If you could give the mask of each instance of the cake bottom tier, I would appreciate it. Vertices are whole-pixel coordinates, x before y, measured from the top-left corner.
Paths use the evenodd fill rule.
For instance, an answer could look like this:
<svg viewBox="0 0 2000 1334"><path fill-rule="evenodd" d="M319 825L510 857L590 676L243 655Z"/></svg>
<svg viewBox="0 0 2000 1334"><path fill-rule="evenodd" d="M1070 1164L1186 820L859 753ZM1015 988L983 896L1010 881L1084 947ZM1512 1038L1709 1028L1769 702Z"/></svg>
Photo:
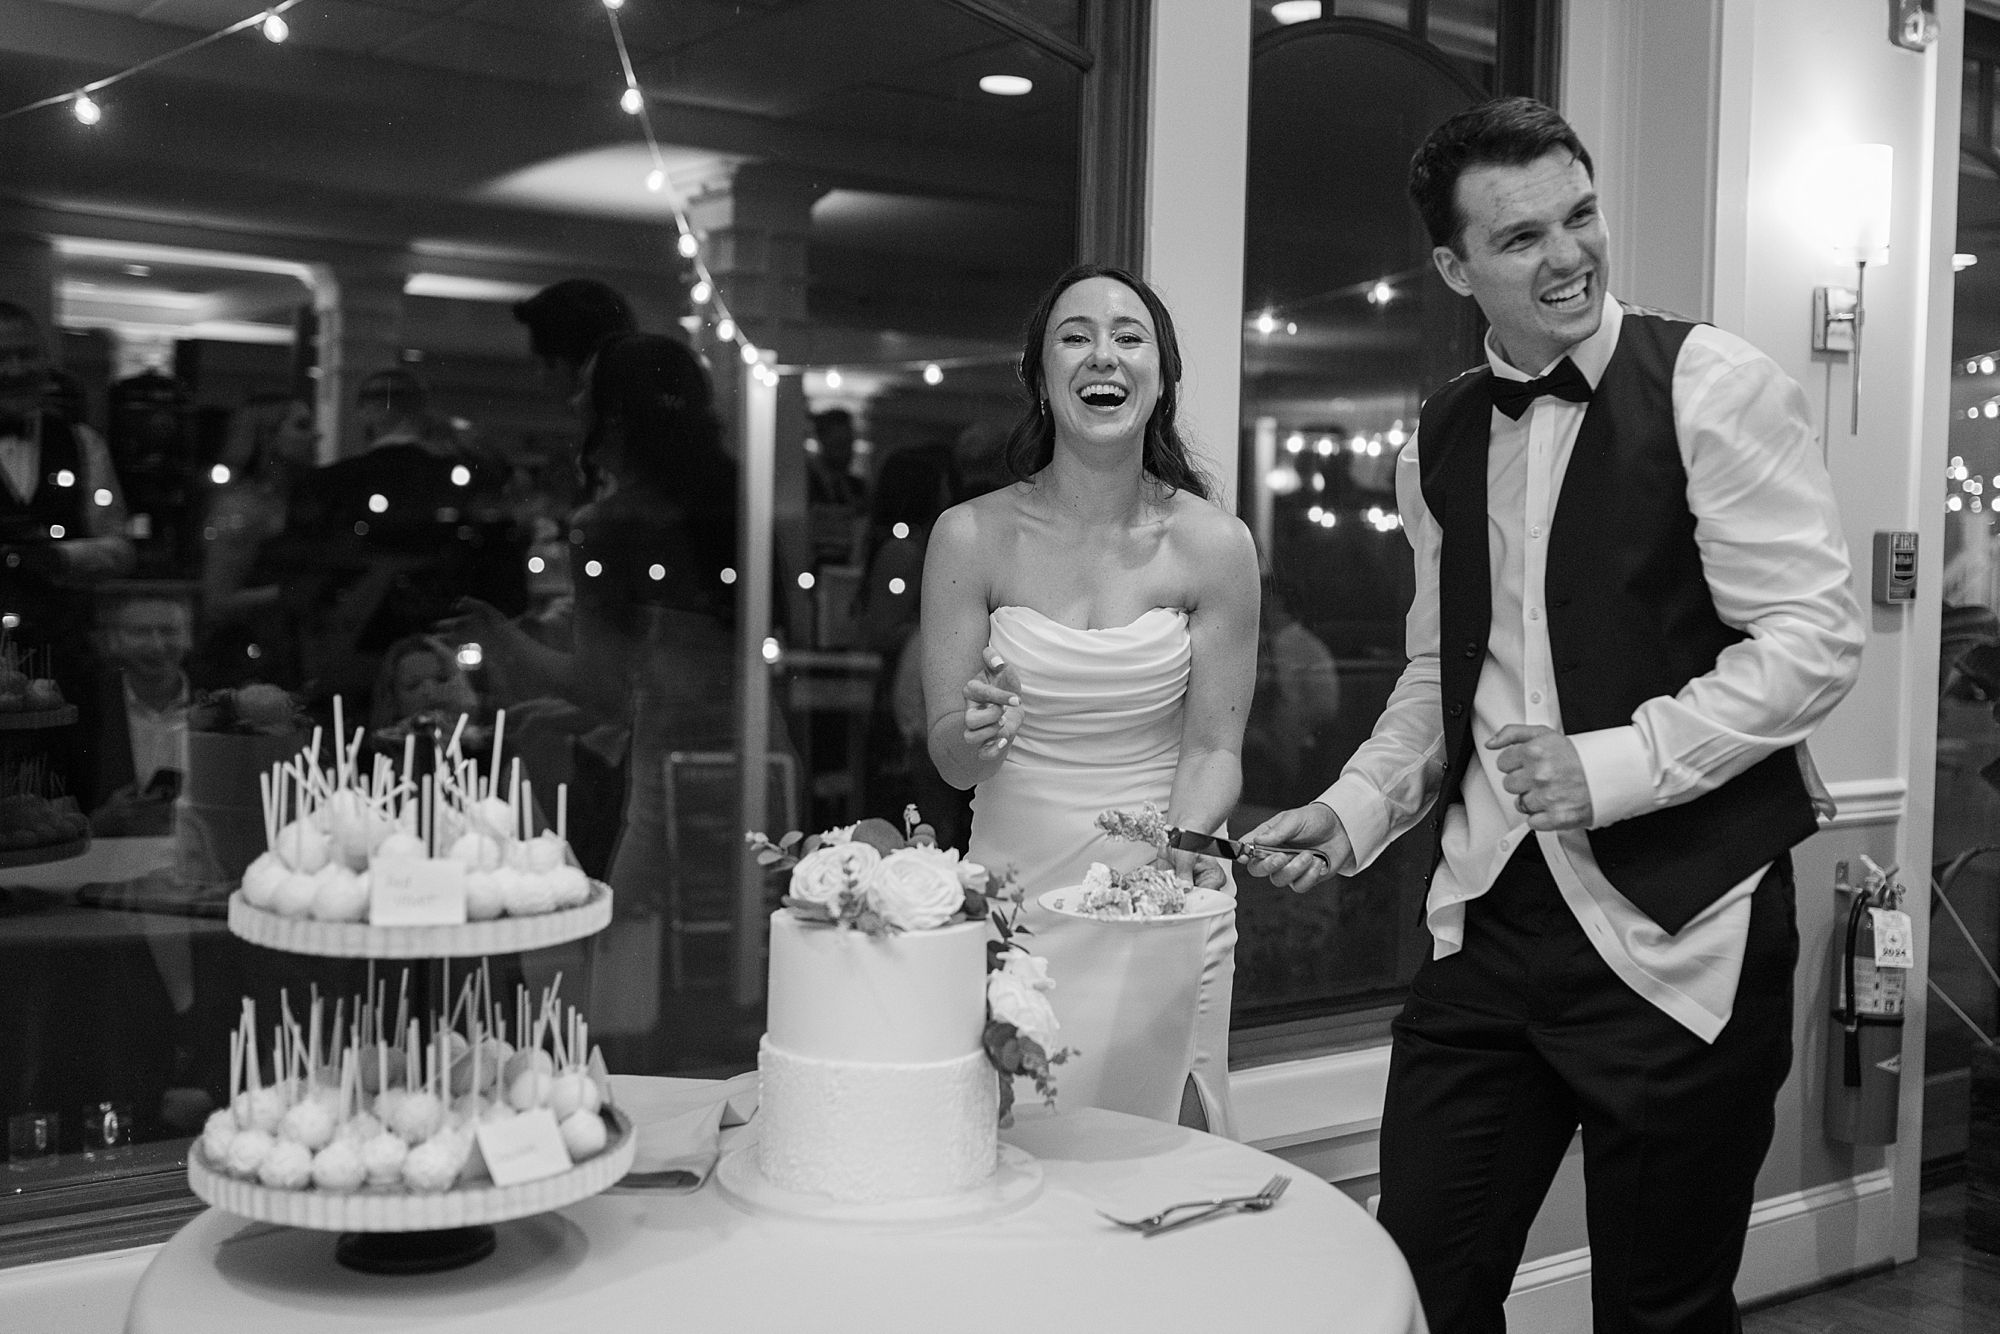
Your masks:
<svg viewBox="0 0 2000 1334"><path fill-rule="evenodd" d="M879 1202L948 1194L970 1189L990 1178L996 1167L998 1076L981 1051L940 1063L882 1064L819 1060L798 1056L774 1045L767 1036L760 1045L761 1097L757 1116L759 1164L766 1178L784 1189L822 1194L841 1201Z"/></svg>

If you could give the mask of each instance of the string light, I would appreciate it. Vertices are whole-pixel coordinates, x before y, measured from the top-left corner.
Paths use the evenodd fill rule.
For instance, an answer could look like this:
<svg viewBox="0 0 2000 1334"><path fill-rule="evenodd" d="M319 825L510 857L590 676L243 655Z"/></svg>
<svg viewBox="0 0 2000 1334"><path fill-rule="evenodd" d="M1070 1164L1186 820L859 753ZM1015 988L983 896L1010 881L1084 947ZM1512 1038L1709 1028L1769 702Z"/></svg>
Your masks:
<svg viewBox="0 0 2000 1334"><path fill-rule="evenodd" d="M636 86L628 86L620 98L620 106L628 114L637 115L645 107L643 95Z"/></svg>
<svg viewBox="0 0 2000 1334"><path fill-rule="evenodd" d="M699 305L706 304L713 294L713 289L710 283L704 279L696 282L690 290L690 299L693 304Z"/></svg>
<svg viewBox="0 0 2000 1334"><path fill-rule="evenodd" d="M734 341L736 334L736 325L732 318L725 316L717 323L717 338L724 343Z"/></svg>
<svg viewBox="0 0 2000 1334"><path fill-rule="evenodd" d="M944 377L942 369L935 362L925 365L922 375L925 383L934 387L940 384Z"/></svg>
<svg viewBox="0 0 2000 1334"><path fill-rule="evenodd" d="M624 0L602 0L604 7L609 11L615 12L623 8Z"/></svg>
<svg viewBox="0 0 2000 1334"><path fill-rule="evenodd" d="M826 372L825 381L827 388L831 390L838 390L843 382L843 378L837 369L831 369Z"/></svg>
<svg viewBox="0 0 2000 1334"><path fill-rule="evenodd" d="M742 346L741 351L742 359L746 365L755 365L759 362L760 354L757 348L746 341Z"/></svg>
<svg viewBox="0 0 2000 1334"><path fill-rule="evenodd" d="M665 182L665 175L662 170L655 168L649 172L646 181L646 186L649 192L658 193L663 189Z"/></svg>
<svg viewBox="0 0 2000 1334"><path fill-rule="evenodd" d="M683 232L677 243L678 252L685 258L693 259L697 257L700 248L698 239L690 232Z"/></svg>
<svg viewBox="0 0 2000 1334"><path fill-rule="evenodd" d="M182 45L148 58L115 73L75 88L27 103L0 114L0 122L46 108L67 105L77 120L88 127L101 121L102 108L93 95L138 74L191 53L237 33L257 26L271 42L282 42L289 34L289 27L280 16L302 1L282 0L276 4Z"/></svg>

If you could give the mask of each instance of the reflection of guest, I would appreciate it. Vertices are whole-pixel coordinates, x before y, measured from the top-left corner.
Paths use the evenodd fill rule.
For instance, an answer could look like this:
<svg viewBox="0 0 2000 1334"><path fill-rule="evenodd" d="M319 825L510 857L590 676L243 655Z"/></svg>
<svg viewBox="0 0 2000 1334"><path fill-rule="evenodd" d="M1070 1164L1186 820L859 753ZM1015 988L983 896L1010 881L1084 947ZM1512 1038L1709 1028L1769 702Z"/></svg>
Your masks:
<svg viewBox="0 0 2000 1334"><path fill-rule="evenodd" d="M622 833L609 878L622 908L643 914L659 904L666 868L664 762L669 751L735 749L731 598L721 573L736 560L736 468L720 446L722 429L707 376L696 356L676 339L627 333L608 340L596 354L585 401L583 466L597 481L598 497L572 517L574 568L578 571L573 653L539 643L489 605L469 598L447 630L454 639L481 643L487 662L520 698L552 694L609 721L631 719L630 778Z"/></svg>
<svg viewBox="0 0 2000 1334"><path fill-rule="evenodd" d="M175 586L108 585L99 592L95 641L102 670L89 704L83 756L85 784L80 795L100 836L170 834L172 805L187 771L187 713L190 685L182 666L192 646L193 621L188 590Z"/></svg>
<svg viewBox="0 0 2000 1334"><path fill-rule="evenodd" d="M885 669L869 736L871 805L889 811L914 802L938 835L941 845L962 847L971 820L968 796L942 780L928 752L921 680L921 652L916 635L925 555L934 523L957 494L952 454L947 446L935 445L899 450L884 461L873 496L862 578L854 605L862 646L882 655Z"/></svg>
<svg viewBox="0 0 2000 1334"><path fill-rule="evenodd" d="M479 713L479 698L454 649L433 635L421 634L400 639L386 650L370 703L370 725L373 732L426 715L435 715L447 736L459 717Z"/></svg>
<svg viewBox="0 0 2000 1334"><path fill-rule="evenodd" d="M17 644L63 647L75 642L82 627L75 589L130 569L134 554L125 532L125 511L120 484L103 441L86 426L72 422L44 405L49 385L48 353L40 323L24 307L0 300L0 552L0 598L19 622L9 627ZM73 669L75 664L57 663L59 669Z"/></svg>
<svg viewBox="0 0 2000 1334"><path fill-rule="evenodd" d="M815 449L807 453L807 478L811 528L815 554L820 560L844 564L852 560L859 528L866 519L868 488L866 482L854 472L856 435L852 414L836 407L813 415Z"/></svg>
<svg viewBox="0 0 2000 1334"><path fill-rule="evenodd" d="M588 279L567 279L547 287L512 307L515 319L528 329L531 352L537 362L543 386L570 405L583 387L583 369L592 353L609 336L633 331L636 326L630 305L620 293L602 282Z"/></svg>
<svg viewBox="0 0 2000 1334"><path fill-rule="evenodd" d="M297 489L312 472L318 437L312 403L289 393L252 394L233 419L230 439L220 459L228 479L213 490L205 525L201 576L203 613L203 682L210 684L250 677L298 684L296 633L277 573L260 557L286 530Z"/></svg>
<svg viewBox="0 0 2000 1334"><path fill-rule="evenodd" d="M1433 805L1427 921L1436 942L1396 1023L1381 1135L1381 1220L1407 1256L1433 1329L1497 1329L1531 1222L1581 1123L1597 1326L1715 1332L1741 1328L1732 1293L1759 1170L1775 1130L1774 1100L1791 1064L1796 938L1789 848L1815 831L1820 788L1802 743L1854 683L1864 635L1834 499L1804 394L1769 358L1728 332L1621 305L1607 295L1609 249L1587 153L1571 127L1542 104L1521 97L1481 104L1444 122L1415 155L1410 184L1443 280L1487 316L1486 363L1432 394L1396 470L1399 507L1416 554L1417 590L1406 622L1410 662L1369 739L1318 803L1277 815L1247 835L1252 842L1321 845L1339 872L1365 867ZM1255 870L1303 888L1323 875L1310 857L1260 857Z"/></svg>
<svg viewBox="0 0 2000 1334"><path fill-rule="evenodd" d="M1299 799L1301 779L1315 784L1315 791L1333 776L1312 774L1310 763L1319 729L1333 722L1339 714L1340 688L1334 657L1321 640L1292 615L1270 579L1264 581L1256 688L1244 744L1245 802L1274 808Z"/></svg>

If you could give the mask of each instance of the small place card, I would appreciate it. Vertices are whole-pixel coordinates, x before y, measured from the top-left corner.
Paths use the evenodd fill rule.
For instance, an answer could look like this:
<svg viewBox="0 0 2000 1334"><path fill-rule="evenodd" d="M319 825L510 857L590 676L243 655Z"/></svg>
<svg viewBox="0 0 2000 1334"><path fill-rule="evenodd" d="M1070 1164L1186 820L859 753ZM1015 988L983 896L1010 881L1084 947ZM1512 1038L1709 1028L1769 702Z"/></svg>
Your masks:
<svg viewBox="0 0 2000 1334"><path fill-rule="evenodd" d="M1909 914L1903 911L1871 908L1875 961L1877 968L1910 969L1914 967L1913 946L1913 925Z"/></svg>
<svg viewBox="0 0 2000 1334"><path fill-rule="evenodd" d="M464 924L467 920L463 865L450 859L407 858L380 858L371 863L369 923L380 926L423 926Z"/></svg>
<svg viewBox="0 0 2000 1334"><path fill-rule="evenodd" d="M476 1133L481 1152L494 1183L499 1186L510 1186L555 1175L569 1170L573 1165L552 1110L537 1108L506 1119L480 1123Z"/></svg>

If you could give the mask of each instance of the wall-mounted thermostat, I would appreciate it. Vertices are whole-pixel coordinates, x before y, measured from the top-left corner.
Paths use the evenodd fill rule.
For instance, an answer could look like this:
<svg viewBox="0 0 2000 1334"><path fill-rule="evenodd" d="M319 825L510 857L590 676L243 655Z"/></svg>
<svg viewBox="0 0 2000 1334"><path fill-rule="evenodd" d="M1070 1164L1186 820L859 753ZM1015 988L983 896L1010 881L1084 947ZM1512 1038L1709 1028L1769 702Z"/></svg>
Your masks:
<svg viewBox="0 0 2000 1334"><path fill-rule="evenodd" d="M1892 605L1913 602L1916 596L1918 534L1910 531L1876 531L1873 541L1872 597L1877 605Z"/></svg>

